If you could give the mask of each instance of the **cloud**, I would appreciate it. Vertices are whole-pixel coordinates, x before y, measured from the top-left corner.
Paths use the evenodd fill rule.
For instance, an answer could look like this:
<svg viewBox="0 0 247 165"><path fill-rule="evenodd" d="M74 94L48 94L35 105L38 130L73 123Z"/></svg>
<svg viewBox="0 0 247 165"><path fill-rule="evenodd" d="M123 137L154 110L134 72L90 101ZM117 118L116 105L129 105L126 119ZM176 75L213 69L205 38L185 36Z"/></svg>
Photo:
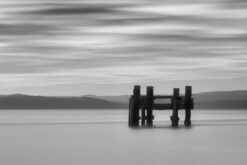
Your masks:
<svg viewBox="0 0 247 165"><path fill-rule="evenodd" d="M84 6L78 7L78 5L70 5L70 7L59 7L44 9L39 11L31 12L30 14L50 15L69 15L86 14L109 14L107 13L113 14L114 12L115 11L110 8L102 6Z"/></svg>
<svg viewBox="0 0 247 165"><path fill-rule="evenodd" d="M5 36L18 36L23 35L21 36L34 35L32 36L39 35L46 35L50 33L50 35L52 31L57 31L61 29L52 26L46 25L42 25L26 23L27 24L23 23L24 24L0 24L0 35Z"/></svg>
<svg viewBox="0 0 247 165"><path fill-rule="evenodd" d="M246 78L247 64L246 54L247 28L247 16L244 5L240 8L230 7L232 2L226 1L196 2L191 0L185 1L154 1L143 0L138 3L130 1L121 1L117 4L114 0L101 3L97 1L84 1L76 0L68 2L61 0L51 4L50 1L38 0L34 2L14 0L12 2L6 1L1 1L0 12L0 79L1 85L8 89L18 87L50 86L58 84L120 84L141 83L162 81L195 80L227 79ZM242 4L241 0L235 3Z"/></svg>

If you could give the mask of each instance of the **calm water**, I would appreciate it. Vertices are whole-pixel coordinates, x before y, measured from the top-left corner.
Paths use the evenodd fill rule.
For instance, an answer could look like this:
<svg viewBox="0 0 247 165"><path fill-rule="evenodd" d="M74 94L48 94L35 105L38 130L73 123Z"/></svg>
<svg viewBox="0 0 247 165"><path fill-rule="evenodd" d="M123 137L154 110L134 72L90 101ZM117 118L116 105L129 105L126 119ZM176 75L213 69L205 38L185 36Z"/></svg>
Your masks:
<svg viewBox="0 0 247 165"><path fill-rule="evenodd" d="M181 164L185 165L189 164L202 165L235 165L246 164L247 160L247 111L193 111L192 118L192 127L188 129L183 126L183 121L180 121L181 126L177 129L171 129L169 118L171 111L155 112L156 118L153 128L146 128L130 129L127 125L127 111L119 110L113 111L93 110L89 111L69 110L37 110L33 111L27 110L19 110L3 111L0 111L0 165L92 165L96 164L111 165L132 165L136 164L145 165L176 165ZM182 112L179 118L184 119Z"/></svg>

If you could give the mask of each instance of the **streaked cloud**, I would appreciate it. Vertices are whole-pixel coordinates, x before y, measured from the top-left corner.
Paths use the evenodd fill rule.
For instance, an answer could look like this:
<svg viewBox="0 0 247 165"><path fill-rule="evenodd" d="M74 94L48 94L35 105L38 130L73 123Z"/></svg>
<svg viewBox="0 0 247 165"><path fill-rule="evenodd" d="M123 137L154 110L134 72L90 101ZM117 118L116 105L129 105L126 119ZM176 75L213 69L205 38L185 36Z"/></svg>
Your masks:
<svg viewBox="0 0 247 165"><path fill-rule="evenodd" d="M95 0L86 1L80 0L73 0L69 1L59 0L52 2L48 0L39 0L35 1L25 0L1 0L0 5L0 88L6 91L18 88L41 86L84 84L107 85L143 83L151 83L174 81L187 81L226 80L242 79L247 82L247 15L246 11L247 5L246 1L212 0L205 1L187 0L174 1L148 0L143 0L136 2L125 0L120 1L110 0L99 1ZM226 89L231 87L227 85Z"/></svg>

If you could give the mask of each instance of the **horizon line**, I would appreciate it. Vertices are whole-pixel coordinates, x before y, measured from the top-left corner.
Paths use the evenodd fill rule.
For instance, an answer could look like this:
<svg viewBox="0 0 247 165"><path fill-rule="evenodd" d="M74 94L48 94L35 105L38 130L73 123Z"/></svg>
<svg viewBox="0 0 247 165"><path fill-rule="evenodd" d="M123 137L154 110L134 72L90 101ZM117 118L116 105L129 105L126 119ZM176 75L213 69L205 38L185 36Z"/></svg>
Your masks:
<svg viewBox="0 0 247 165"><path fill-rule="evenodd" d="M126 94L114 95L102 95L90 94L74 95L42 95L36 94L38 95L33 94L17 93L13 93L9 94L0 94L0 96L7 96L16 95L29 96L33 96L50 97L81 97L94 96L101 97L122 96L130 96L130 94ZM222 90L216 91L218 90L213 91L213 90L211 91L197 92L191 94L200 94L204 93L217 92L242 92L246 91L247 93L247 89L243 89L241 90ZM162 93L164 94L156 94L159 95L167 95L167 93ZM180 94L184 94L183 92Z"/></svg>

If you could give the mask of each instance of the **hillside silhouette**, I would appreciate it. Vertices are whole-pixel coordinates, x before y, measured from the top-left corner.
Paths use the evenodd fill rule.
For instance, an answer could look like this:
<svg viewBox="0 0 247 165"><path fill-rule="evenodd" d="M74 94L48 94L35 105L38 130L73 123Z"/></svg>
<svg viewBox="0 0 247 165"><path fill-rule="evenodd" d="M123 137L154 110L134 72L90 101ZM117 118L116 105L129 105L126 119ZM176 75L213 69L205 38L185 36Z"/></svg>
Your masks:
<svg viewBox="0 0 247 165"><path fill-rule="evenodd" d="M103 96L89 95L74 97L56 97L38 96L34 96L18 94L12 95L0 95L0 109L128 109L128 103L129 97L128 95L114 96ZM195 109L247 109L247 91L222 91L218 92L206 92L193 94L193 98L195 99Z"/></svg>
<svg viewBox="0 0 247 165"><path fill-rule="evenodd" d="M0 109L111 109L126 108L126 105L121 103L113 102L108 101L96 98L80 97L55 97L35 96L23 95L19 94L15 94L13 95L9 95L1 96L0 99Z"/></svg>

